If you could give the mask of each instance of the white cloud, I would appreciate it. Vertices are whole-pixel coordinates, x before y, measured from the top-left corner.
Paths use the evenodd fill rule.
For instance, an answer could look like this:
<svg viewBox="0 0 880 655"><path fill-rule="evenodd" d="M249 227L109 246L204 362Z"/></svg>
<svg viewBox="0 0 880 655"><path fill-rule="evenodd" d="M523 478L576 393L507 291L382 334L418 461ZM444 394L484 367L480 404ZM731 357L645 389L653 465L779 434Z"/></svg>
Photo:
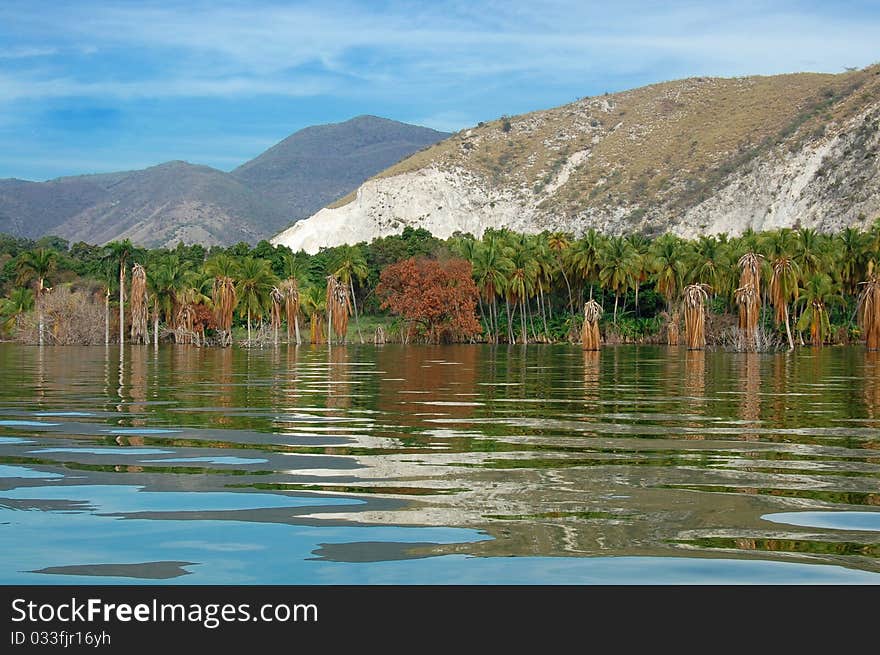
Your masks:
<svg viewBox="0 0 880 655"><path fill-rule="evenodd" d="M66 70L61 57L52 72L27 70L7 74L1 88L12 92L7 98L100 94L123 98L146 97L277 95L302 96L326 93L360 85L379 93L400 88L453 88L489 79L522 76L575 85L585 76L624 76L650 71L706 75L736 75L812 69L836 73L846 66L863 66L877 59L878 15L849 15L845 12L824 12L792 2L695 3L603 3L571 1L536 2L499 2L392 3L379 10L370 3L299 3L295 5L224 3L77 4L48 13L35 9L0 10L0 20L9 19L37 44L58 41L60 47L88 54L101 64L98 79L81 79L90 69ZM122 70L113 68L113 57L135 63Z"/></svg>

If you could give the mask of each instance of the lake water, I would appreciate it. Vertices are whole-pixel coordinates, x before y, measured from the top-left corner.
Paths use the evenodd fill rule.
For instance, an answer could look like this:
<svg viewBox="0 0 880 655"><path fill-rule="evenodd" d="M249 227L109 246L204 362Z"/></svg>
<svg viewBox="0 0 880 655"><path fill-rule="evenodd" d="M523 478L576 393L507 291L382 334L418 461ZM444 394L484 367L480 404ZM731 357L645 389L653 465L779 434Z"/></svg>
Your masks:
<svg viewBox="0 0 880 655"><path fill-rule="evenodd" d="M34 347L0 343L0 583L418 584L585 584L880 583L880 356L856 347L767 355L689 352L677 348L621 346L585 354L575 346L372 346L273 348L263 350L131 347L119 348Z"/></svg>

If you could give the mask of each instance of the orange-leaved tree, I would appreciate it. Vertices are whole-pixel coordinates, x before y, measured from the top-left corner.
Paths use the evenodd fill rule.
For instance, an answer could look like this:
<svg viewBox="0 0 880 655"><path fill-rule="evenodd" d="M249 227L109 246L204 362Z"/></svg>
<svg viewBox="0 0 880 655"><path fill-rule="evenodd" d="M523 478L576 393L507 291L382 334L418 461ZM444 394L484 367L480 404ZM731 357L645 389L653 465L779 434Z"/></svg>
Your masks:
<svg viewBox="0 0 880 655"><path fill-rule="evenodd" d="M471 263L463 259L455 258L440 260L409 258L388 266L380 273L380 283L376 291L382 302L381 309L388 309L404 318L407 324L405 338L419 335L431 343L468 341L481 332L481 327L476 315L478 291L473 279Z"/></svg>

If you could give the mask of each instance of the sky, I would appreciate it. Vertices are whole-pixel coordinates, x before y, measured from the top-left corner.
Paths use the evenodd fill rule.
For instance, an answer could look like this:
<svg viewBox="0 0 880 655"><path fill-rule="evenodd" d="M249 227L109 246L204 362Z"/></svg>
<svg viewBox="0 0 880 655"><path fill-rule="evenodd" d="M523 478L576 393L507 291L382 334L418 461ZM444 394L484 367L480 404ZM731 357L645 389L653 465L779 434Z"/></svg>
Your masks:
<svg viewBox="0 0 880 655"><path fill-rule="evenodd" d="M149 0L141 2L6 0L0 1L0 177L42 180L68 175L136 169L180 159L229 171L301 128L370 114L453 132L482 121L557 106L583 97L692 76L736 76L807 71L836 73L880 62L880 1L767 1L657 2L568 0L479 0L246 2Z"/></svg>

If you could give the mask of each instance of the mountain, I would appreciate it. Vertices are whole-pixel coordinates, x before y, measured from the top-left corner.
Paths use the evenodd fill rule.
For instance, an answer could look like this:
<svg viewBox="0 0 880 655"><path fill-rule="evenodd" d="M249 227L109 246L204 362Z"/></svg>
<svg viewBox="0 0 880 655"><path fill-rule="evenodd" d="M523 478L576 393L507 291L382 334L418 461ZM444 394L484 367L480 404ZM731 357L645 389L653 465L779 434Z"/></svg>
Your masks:
<svg viewBox="0 0 880 655"><path fill-rule="evenodd" d="M127 174L106 187L103 198L52 228L51 232L74 242L102 243L112 240L128 238L137 244L148 246L173 246L179 241L209 245L234 243L240 241L255 242L265 234L265 230L284 223L285 217L280 209L265 201L255 192L229 174L209 167L174 161Z"/></svg>
<svg viewBox="0 0 880 655"><path fill-rule="evenodd" d="M135 244L149 247L174 246L178 242L229 245L242 241L253 243L274 234L297 219L309 215L330 201L348 193L370 176L447 135L429 129L370 116L361 116L342 123L311 127L301 130L230 173L177 160L141 170L95 175L71 176L40 183L14 179L0 180L0 231L31 238L53 233L74 242L105 243L111 240L130 238Z"/></svg>
<svg viewBox="0 0 880 655"><path fill-rule="evenodd" d="M840 74L803 73L763 77L695 78L657 84L615 94L587 97L565 106L478 124L379 173L346 197L277 235L272 241L313 253L323 246L362 241L402 231L404 226L423 227L442 238L458 231L481 235L486 228L507 227L518 231L564 230L579 234L592 227L614 235L636 231L652 235L670 230L683 236L803 225L827 231L847 225L864 225L880 213L880 65Z"/></svg>
<svg viewBox="0 0 880 655"><path fill-rule="evenodd" d="M299 131L232 171L232 175L250 187L283 207L290 222L309 216L327 204L353 191L365 180L414 153L449 136L445 133L374 116L359 116L341 123L313 126Z"/></svg>

